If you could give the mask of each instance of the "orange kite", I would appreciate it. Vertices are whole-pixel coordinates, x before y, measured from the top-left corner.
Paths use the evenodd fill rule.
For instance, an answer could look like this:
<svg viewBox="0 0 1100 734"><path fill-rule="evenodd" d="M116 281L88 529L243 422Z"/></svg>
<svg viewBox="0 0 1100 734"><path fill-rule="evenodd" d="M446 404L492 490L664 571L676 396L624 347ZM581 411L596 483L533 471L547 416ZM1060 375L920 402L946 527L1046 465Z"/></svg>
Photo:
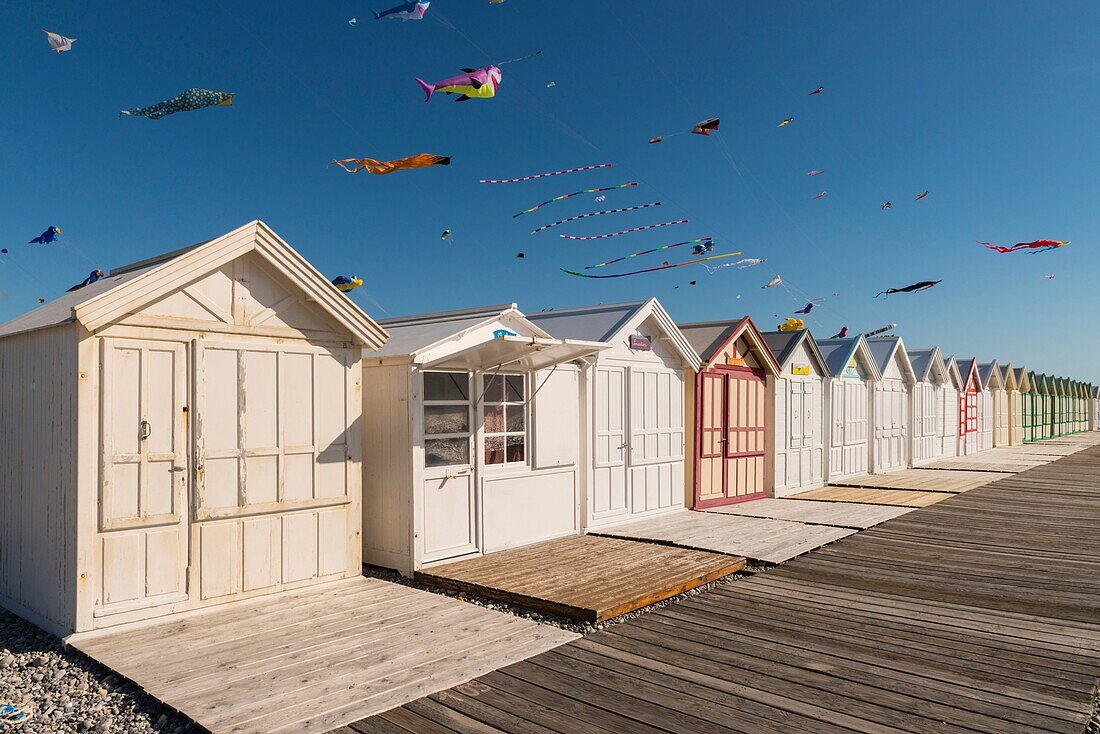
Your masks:
<svg viewBox="0 0 1100 734"><path fill-rule="evenodd" d="M350 173L356 173L364 171L378 175L385 175L395 171L422 168L437 165L449 165L451 161L450 156L444 156L423 153L390 161L380 161L369 158L353 158L333 160L329 165L337 165Z"/></svg>

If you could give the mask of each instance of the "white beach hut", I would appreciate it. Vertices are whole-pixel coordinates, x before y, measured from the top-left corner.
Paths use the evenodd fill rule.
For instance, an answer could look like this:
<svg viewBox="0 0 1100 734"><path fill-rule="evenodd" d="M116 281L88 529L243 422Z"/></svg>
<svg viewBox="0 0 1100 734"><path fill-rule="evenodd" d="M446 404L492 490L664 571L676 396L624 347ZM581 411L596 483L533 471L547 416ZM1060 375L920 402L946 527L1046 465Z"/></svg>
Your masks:
<svg viewBox="0 0 1100 734"><path fill-rule="evenodd" d="M995 361L978 364L981 387L979 398L979 451L991 450L994 446L1007 445L1007 403L1003 387L1004 383L998 363ZM1004 433L1003 439L997 439Z"/></svg>
<svg viewBox="0 0 1100 734"><path fill-rule="evenodd" d="M912 446L912 464L916 466L940 459L954 453L947 454L943 437L947 417L944 393L952 378L937 346L930 349L906 350L916 379L912 394L911 424Z"/></svg>
<svg viewBox="0 0 1100 734"><path fill-rule="evenodd" d="M592 529L685 507L684 477L685 423L685 375L691 375L701 366L699 357L656 298L645 301L548 311L527 316L532 322L557 337L612 345L591 359L582 374L583 406L578 430L582 436L584 519L586 528Z"/></svg>
<svg viewBox="0 0 1100 734"><path fill-rule="evenodd" d="M360 363L362 350L381 347L386 333L262 222L253 222L217 239L112 271L106 278L66 295L0 327L0 436L0 604L60 635L193 610L360 575Z"/></svg>
<svg viewBox="0 0 1100 734"><path fill-rule="evenodd" d="M943 421L940 427L938 454L943 457L954 457L958 455L959 411L959 398L963 383L957 362L954 357L948 356L943 359L948 378L944 384L941 392Z"/></svg>
<svg viewBox="0 0 1100 734"><path fill-rule="evenodd" d="M876 383L873 395L872 442L872 472L881 473L907 468L910 464L911 454L909 409L915 376L900 335L868 339L868 346L875 358L881 377Z"/></svg>
<svg viewBox="0 0 1100 734"><path fill-rule="evenodd" d="M825 475L825 399L828 369L814 339L808 329L792 332L764 332L762 336L779 364L780 370L774 386L774 419L772 423L772 445L775 450L773 496L779 497L822 486Z"/></svg>
<svg viewBox="0 0 1100 734"><path fill-rule="evenodd" d="M391 339L363 362L364 502L363 552L365 562L411 574L428 564L510 548L579 532L581 368L576 361L607 348L608 344L557 339L525 317L514 304L390 319L382 322Z"/></svg>
<svg viewBox="0 0 1100 734"><path fill-rule="evenodd" d="M834 481L866 474L870 471L870 437L868 416L871 404L871 394L879 372L864 336L843 339L830 339L816 342L829 373L826 413L828 456L826 464L826 481Z"/></svg>

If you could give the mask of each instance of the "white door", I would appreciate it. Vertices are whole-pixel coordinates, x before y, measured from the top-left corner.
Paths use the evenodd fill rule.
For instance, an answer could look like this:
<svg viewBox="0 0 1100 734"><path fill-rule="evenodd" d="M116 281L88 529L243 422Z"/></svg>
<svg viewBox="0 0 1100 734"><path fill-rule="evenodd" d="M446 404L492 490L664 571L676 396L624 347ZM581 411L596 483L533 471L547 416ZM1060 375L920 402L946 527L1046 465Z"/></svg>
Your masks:
<svg viewBox="0 0 1100 734"><path fill-rule="evenodd" d="M423 372L421 376L423 411L422 423L424 452L423 497L423 561L430 562L475 552L479 549L477 537L475 480L473 465L473 403L471 399L471 374L464 372Z"/></svg>
<svg viewBox="0 0 1100 734"><path fill-rule="evenodd" d="M596 368L593 400L594 422L593 484L589 498L590 518L594 522L629 513L626 461L627 454L626 423L626 371L623 367L600 366Z"/></svg>
<svg viewBox="0 0 1100 734"><path fill-rule="evenodd" d="M939 456L944 457L952 457L958 454L959 404L959 397L958 392L953 385L947 385L942 391L942 401L943 422L940 431L940 437Z"/></svg>
<svg viewBox="0 0 1100 734"><path fill-rule="evenodd" d="M185 344L153 341L109 340L103 341L101 396L102 400L100 518L102 570L99 607L126 610L176 602L187 598L188 532L187 479L187 366Z"/></svg>
<svg viewBox="0 0 1100 734"><path fill-rule="evenodd" d="M994 412L994 405L991 391L987 389L982 391L979 396L981 402L979 410L980 416L980 446L979 450L983 451L993 448Z"/></svg>
<svg viewBox="0 0 1100 734"><path fill-rule="evenodd" d="M777 485L777 495L789 491L817 486L823 482L824 467L821 423L823 403L821 385L817 380L786 380L786 402L782 425L777 425L777 430L783 429L786 436L779 436L778 440L786 440L784 474Z"/></svg>
<svg viewBox="0 0 1100 734"><path fill-rule="evenodd" d="M839 378L830 381L830 408L831 412L829 474L830 481L865 474L868 469L868 454L867 414L868 388L864 380Z"/></svg>
<svg viewBox="0 0 1100 734"><path fill-rule="evenodd" d="M628 453L629 467L627 477L630 499L630 514L635 515L660 511L683 505L684 493L684 414L683 405L684 387L681 373L665 369L642 367L629 367L628 374L630 402L628 414L629 432ZM612 446L610 411L616 401L621 403L621 395L608 398L607 423L597 426L597 439L604 430ZM612 387L616 380L608 380L608 388Z"/></svg>
<svg viewBox="0 0 1100 734"><path fill-rule="evenodd" d="M906 465L905 443L907 434L907 394L904 384L900 379L883 380L876 386L875 405L875 470L879 472L902 468Z"/></svg>

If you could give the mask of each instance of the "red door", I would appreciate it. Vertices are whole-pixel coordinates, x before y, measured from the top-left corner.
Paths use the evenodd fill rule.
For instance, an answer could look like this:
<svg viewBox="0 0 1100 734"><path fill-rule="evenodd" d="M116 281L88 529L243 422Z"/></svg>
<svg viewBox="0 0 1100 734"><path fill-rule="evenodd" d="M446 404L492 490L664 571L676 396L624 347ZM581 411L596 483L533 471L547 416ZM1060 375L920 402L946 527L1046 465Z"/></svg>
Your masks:
<svg viewBox="0 0 1100 734"><path fill-rule="evenodd" d="M700 373L697 384L697 425L698 447L696 461L695 507L706 507L733 503L763 497L765 490L765 404L766 394L763 376L751 370L721 369Z"/></svg>
<svg viewBox="0 0 1100 734"><path fill-rule="evenodd" d="M978 398L976 389L971 383L959 397L960 405L959 413L958 456L977 453L978 409Z"/></svg>

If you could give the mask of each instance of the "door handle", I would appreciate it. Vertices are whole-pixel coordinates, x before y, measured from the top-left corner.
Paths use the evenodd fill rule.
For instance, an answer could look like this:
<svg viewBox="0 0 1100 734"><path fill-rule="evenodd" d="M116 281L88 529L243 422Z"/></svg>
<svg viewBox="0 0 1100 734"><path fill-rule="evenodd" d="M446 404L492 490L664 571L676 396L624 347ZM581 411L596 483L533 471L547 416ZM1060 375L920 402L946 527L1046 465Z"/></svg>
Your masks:
<svg viewBox="0 0 1100 734"><path fill-rule="evenodd" d="M151 426L147 420L142 420L139 425L139 438L143 441L149 438L151 434Z"/></svg>
<svg viewBox="0 0 1100 734"><path fill-rule="evenodd" d="M182 472L186 471L186 467L175 467L175 466L170 469L171 472Z"/></svg>

